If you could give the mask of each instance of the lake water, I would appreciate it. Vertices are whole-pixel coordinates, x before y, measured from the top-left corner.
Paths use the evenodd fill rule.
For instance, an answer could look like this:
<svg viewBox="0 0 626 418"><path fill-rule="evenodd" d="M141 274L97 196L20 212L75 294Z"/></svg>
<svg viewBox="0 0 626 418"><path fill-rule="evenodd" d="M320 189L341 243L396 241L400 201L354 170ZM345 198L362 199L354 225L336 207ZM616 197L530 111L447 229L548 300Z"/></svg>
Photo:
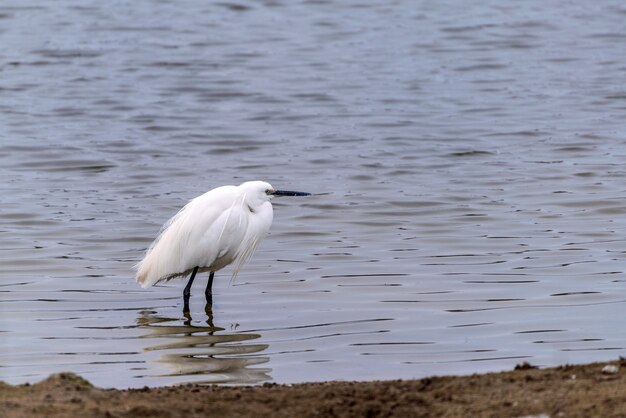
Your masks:
<svg viewBox="0 0 626 418"><path fill-rule="evenodd" d="M391 379L504 370L524 361L540 366L607 360L626 354L626 238L626 8L621 1L486 2L372 1L60 1L4 0L0 6L0 188L0 379L12 383L35 382L54 372L73 371L101 386L124 388L192 382L235 383ZM267 238L231 286L231 268L217 273L211 317L204 311L204 274L192 291L191 321L182 315L182 279L143 291L135 282L132 269L165 221L192 198L216 186L263 178L278 188L311 191L315 196L275 200L274 224Z"/></svg>

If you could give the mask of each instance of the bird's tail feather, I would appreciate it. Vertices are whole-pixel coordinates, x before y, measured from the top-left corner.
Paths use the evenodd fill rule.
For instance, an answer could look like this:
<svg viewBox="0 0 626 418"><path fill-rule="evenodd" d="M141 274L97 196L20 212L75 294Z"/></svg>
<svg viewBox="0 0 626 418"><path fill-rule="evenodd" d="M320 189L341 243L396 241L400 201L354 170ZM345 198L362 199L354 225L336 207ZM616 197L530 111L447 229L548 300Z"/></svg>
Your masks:
<svg viewBox="0 0 626 418"><path fill-rule="evenodd" d="M163 226L158 236L146 252L144 258L134 267L137 271L136 277L136 281L144 288L150 287L161 281L170 279L181 274L179 273L172 275L170 270L165 266L172 260L181 259L178 255L182 252L181 241L185 241L185 237L181 236L181 223L177 221L186 216L188 212L189 205L186 205ZM175 240L168 239L168 236L176 236L177 234L183 238ZM180 271L178 268L173 271Z"/></svg>

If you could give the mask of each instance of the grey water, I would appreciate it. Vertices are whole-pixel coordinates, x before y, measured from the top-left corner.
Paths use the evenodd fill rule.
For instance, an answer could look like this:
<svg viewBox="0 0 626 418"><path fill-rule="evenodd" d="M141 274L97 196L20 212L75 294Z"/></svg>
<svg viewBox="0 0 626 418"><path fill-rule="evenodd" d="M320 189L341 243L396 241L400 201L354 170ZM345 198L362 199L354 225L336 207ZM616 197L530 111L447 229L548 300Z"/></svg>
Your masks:
<svg viewBox="0 0 626 418"><path fill-rule="evenodd" d="M0 9L0 379L12 383L36 382L55 372L72 371L100 386L123 388L197 382L234 384L403 378L507 370L524 361L540 366L608 360L626 354L626 165L626 7L620 1L389 1L285 0L60 1L3 0ZM309 191L313 197L274 200L274 225L257 252L231 285L231 268L216 274L213 310L205 313L202 276L192 291L191 320L182 316L182 279L143 290L134 281L133 268L164 222L190 199L214 187L260 178L279 188Z"/></svg>

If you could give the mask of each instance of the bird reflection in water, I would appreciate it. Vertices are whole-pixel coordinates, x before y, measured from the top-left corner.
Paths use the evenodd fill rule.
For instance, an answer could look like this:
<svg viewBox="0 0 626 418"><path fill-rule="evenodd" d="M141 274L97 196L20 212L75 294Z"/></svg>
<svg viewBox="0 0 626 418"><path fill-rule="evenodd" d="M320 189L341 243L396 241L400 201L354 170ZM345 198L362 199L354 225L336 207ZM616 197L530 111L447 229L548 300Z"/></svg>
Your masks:
<svg viewBox="0 0 626 418"><path fill-rule="evenodd" d="M162 339L163 343L146 347L144 351L158 351L162 353L156 361L168 365L169 372L160 375L166 377L189 376L189 382L198 383L221 383L250 384L271 380L269 368L256 368L250 367L268 362L270 357L254 355L268 349L268 344L252 344L248 342L260 338L261 334L251 333L225 332L224 328L214 326L211 305L204 307L207 314L207 326L193 325L191 316L187 312L185 321L182 325L179 318L169 318L158 316L155 311L148 310L140 311L137 321L139 328L150 332L141 338Z"/></svg>

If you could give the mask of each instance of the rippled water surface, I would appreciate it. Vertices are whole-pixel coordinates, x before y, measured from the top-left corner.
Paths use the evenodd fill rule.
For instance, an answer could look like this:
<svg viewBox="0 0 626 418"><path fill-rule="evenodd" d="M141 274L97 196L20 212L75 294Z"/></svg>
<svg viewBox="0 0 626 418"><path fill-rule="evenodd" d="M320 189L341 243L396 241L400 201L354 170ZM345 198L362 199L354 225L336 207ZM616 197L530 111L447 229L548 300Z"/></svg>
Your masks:
<svg viewBox="0 0 626 418"><path fill-rule="evenodd" d="M73 371L104 387L130 387L191 382L241 383L404 378L508 369L524 361L541 366L612 359L625 354L626 184L626 8L622 2L542 1L513 2L413 1L138 1L130 2L5 0L0 6L0 190L0 379L13 383L34 382L54 372ZM276 200L273 230L231 286L229 268L217 273L213 311L205 312L203 288L206 277L196 279L190 320L183 317L180 279L144 291L134 283L132 268L164 223L185 202L212 187L263 178L276 187L314 192L314 197Z"/></svg>

